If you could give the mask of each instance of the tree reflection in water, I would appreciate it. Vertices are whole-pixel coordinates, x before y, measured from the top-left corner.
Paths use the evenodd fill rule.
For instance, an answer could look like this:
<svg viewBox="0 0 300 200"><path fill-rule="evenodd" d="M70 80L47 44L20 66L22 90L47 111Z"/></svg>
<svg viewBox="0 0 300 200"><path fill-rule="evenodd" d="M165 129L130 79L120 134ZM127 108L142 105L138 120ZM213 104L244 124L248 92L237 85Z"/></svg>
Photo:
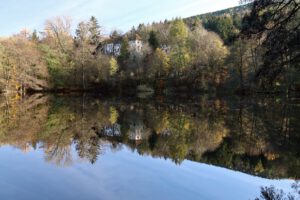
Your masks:
<svg viewBox="0 0 300 200"><path fill-rule="evenodd" d="M149 155L173 160L176 164L180 164L184 159L212 164L264 177L281 178L300 178L300 172L299 145L300 135L300 108L298 99L277 99L271 98L249 99L210 99L203 97L197 99L191 104L187 100L165 101L138 101L102 100L86 96L74 97L53 97L37 94L21 99L17 97L0 97L0 145L10 145L26 151L38 148L43 149L46 160L61 166L69 166L75 161L73 150L79 158L94 163L107 147L116 151L125 146L137 151L141 155Z"/></svg>

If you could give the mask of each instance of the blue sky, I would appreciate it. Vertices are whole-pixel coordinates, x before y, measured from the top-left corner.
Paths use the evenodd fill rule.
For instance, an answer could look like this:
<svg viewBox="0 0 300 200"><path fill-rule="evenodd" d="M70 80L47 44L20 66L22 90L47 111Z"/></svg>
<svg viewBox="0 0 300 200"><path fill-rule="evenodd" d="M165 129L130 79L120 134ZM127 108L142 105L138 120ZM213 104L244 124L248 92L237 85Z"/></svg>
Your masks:
<svg viewBox="0 0 300 200"><path fill-rule="evenodd" d="M0 35L5 36L19 32L20 29L25 28L32 30L35 29L41 30L46 19L50 19L56 16L69 16L73 19L74 27L79 21L88 19L92 15L97 17L105 32L108 33L114 29L125 31L129 30L131 27L140 23L147 23L167 19L171 19L175 17L186 17L231 7L238 5L238 0L6 0L2 0L0 7Z"/></svg>

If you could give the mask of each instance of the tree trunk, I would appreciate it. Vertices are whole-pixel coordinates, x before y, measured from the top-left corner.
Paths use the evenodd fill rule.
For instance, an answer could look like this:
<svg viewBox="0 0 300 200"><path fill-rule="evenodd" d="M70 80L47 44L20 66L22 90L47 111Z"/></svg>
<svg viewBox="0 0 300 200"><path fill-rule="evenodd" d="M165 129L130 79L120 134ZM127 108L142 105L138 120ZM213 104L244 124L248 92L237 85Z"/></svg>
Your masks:
<svg viewBox="0 0 300 200"><path fill-rule="evenodd" d="M239 51L240 57L239 69L240 77L240 88L242 92L244 89L244 84L243 69L243 64L244 66L243 59L243 54L241 44L239 44L239 48L240 52Z"/></svg>
<svg viewBox="0 0 300 200"><path fill-rule="evenodd" d="M83 62L82 65L82 86L83 90L86 90L85 79L84 66Z"/></svg>

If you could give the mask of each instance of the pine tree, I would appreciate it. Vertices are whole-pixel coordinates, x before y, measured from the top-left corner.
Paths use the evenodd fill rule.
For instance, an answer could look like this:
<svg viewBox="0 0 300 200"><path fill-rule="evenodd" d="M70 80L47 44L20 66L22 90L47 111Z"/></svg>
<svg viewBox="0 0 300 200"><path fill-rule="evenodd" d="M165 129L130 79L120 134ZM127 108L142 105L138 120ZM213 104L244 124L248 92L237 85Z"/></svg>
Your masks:
<svg viewBox="0 0 300 200"><path fill-rule="evenodd" d="M127 37L125 37L122 39L121 46L121 53L118 59L119 59L119 62L124 66L127 61L128 60L130 56L129 47L129 41Z"/></svg>
<svg viewBox="0 0 300 200"><path fill-rule="evenodd" d="M98 46L100 44L101 34L101 28L98 23L98 21L93 15L90 20L90 25L89 29L90 35L90 43L93 45Z"/></svg>
<svg viewBox="0 0 300 200"><path fill-rule="evenodd" d="M34 30L31 36L31 40L35 42L38 42L39 40L39 38L36 30Z"/></svg>
<svg viewBox="0 0 300 200"><path fill-rule="evenodd" d="M155 32L153 30L152 32L151 30L150 35L148 40L149 44L153 50L154 52L159 46L159 42Z"/></svg>

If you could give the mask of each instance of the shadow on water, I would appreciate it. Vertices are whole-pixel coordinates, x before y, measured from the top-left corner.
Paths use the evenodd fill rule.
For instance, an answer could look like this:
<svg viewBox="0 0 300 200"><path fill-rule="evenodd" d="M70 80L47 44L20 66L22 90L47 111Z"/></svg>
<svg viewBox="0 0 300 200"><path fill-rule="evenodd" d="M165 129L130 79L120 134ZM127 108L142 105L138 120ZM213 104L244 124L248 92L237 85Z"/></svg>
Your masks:
<svg viewBox="0 0 300 200"><path fill-rule="evenodd" d="M300 175L300 103L299 99L265 98L252 98L242 99L235 97L219 98L199 97L191 101L184 99L166 100L162 97L155 100L115 99L104 99L87 96L46 96L39 93L22 99L16 97L0 97L0 146L8 145L27 151L39 148L43 150L47 161L62 166L68 166L74 162L71 151L74 146L77 155L88 162L95 163L104 152L105 146L117 151L125 145L141 155L170 159L180 165L183 160L188 160L216 165L267 178L289 178L298 179Z"/></svg>

